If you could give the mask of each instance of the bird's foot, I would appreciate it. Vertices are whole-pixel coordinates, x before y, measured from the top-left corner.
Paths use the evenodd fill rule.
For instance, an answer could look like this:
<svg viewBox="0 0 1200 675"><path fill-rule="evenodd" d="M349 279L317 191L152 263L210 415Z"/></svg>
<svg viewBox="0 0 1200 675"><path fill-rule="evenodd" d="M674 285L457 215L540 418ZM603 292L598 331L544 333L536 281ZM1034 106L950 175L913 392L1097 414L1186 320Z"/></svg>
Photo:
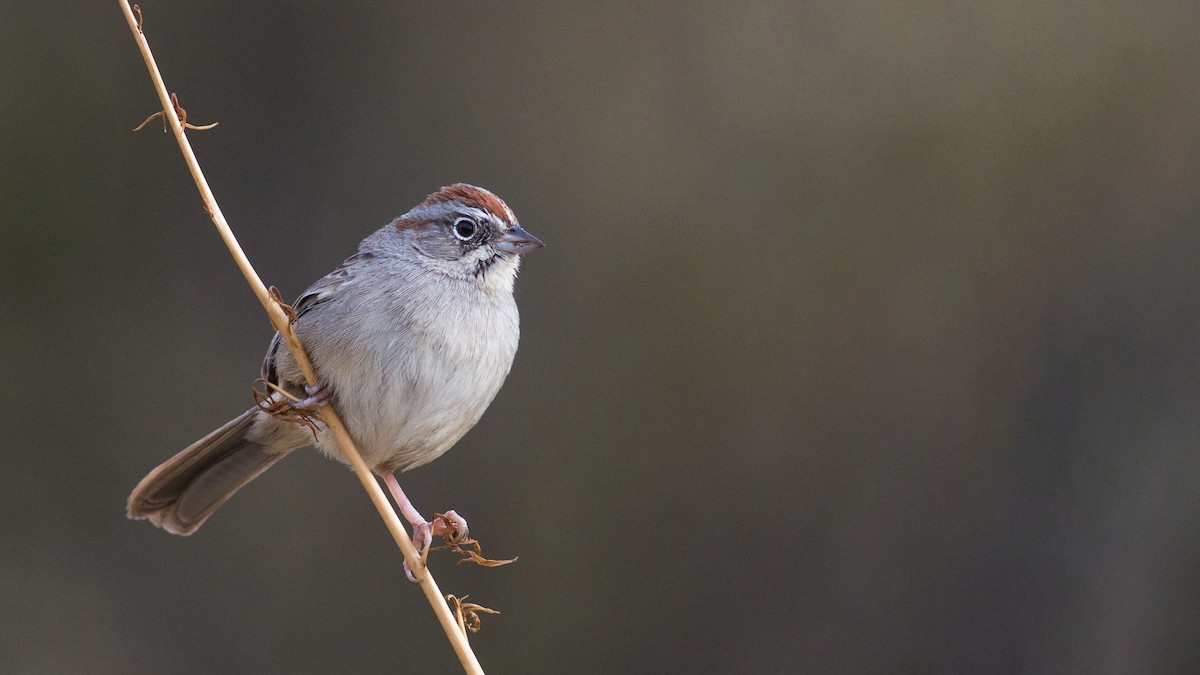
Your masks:
<svg viewBox="0 0 1200 675"><path fill-rule="evenodd" d="M322 382L315 385L305 385L305 391L308 396L304 399L289 402L289 406L293 409L298 410L315 410L320 407L326 405L332 400L333 394L332 389Z"/></svg>
<svg viewBox="0 0 1200 675"><path fill-rule="evenodd" d="M468 525L465 519L454 511L450 510L443 514L435 514L434 519L430 524L432 536L442 536L446 544L459 544L468 539L469 535Z"/></svg>
<svg viewBox="0 0 1200 675"><path fill-rule="evenodd" d="M420 521L411 523L413 530L412 542L420 555L422 567L424 567L427 556L432 540L432 529L431 524L421 519ZM404 562L404 569L406 577L412 582L417 582L418 580L414 575L407 559Z"/></svg>
<svg viewBox="0 0 1200 675"><path fill-rule="evenodd" d="M410 521L413 531L412 542L420 555L423 568L428 556L434 536L441 536L444 543L439 549L458 545L468 540L468 526L466 520L452 509L444 514L435 514L433 521L426 521L418 515L415 519ZM404 568L406 576L409 580L414 582L418 581L413 572L407 560L404 561Z"/></svg>
<svg viewBox="0 0 1200 675"><path fill-rule="evenodd" d="M315 442L320 428L318 406L328 403L332 396L328 389L321 386L304 388L311 396L300 401L288 391L279 385L259 377L252 385L252 392L258 406L264 412L283 421L306 427L312 434Z"/></svg>

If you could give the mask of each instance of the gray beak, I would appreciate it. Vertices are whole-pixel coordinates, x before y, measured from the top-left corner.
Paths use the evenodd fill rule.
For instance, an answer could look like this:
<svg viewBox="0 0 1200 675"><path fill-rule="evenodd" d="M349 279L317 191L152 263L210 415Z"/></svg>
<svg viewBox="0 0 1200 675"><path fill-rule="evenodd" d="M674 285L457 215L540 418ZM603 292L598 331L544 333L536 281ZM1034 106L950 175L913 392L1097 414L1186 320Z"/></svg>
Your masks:
<svg viewBox="0 0 1200 675"><path fill-rule="evenodd" d="M498 250L505 252L519 254L523 254L544 246L543 242L536 237L524 230L518 225L509 230L495 242L494 247Z"/></svg>

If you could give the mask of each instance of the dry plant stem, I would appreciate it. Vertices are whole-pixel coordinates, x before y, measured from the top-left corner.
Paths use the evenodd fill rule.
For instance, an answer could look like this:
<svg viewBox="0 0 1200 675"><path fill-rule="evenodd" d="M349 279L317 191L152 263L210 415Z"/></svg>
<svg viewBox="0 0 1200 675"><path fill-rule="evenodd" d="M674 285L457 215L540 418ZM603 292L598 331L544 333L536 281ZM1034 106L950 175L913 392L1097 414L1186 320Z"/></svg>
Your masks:
<svg viewBox="0 0 1200 675"><path fill-rule="evenodd" d="M205 208L239 268L266 311L273 326L283 337L310 385L317 384L313 367L297 338L286 314L278 302L273 299L242 250L223 215L204 177L184 132L147 42L140 29L140 16L136 18L128 0L119 0L119 4L146 63L167 119L184 156L185 161L201 195ZM344 425L331 405L324 405L319 410L321 417L335 437L415 575L467 673L484 673L457 621L428 570L421 563L421 557L381 488L359 453Z"/></svg>

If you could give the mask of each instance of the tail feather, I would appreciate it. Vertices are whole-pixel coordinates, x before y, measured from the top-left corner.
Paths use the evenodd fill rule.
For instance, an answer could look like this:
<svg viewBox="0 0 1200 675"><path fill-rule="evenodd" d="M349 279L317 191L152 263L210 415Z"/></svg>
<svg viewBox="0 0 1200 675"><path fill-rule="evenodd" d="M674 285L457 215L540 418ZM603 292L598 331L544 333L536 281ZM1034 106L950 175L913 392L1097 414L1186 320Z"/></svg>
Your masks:
<svg viewBox="0 0 1200 675"><path fill-rule="evenodd" d="M270 450L245 438L255 418L258 408L252 408L193 444L150 472L134 489L128 500L128 516L135 519L148 519L155 525L175 534L188 535L197 530L211 514L238 490L270 467L288 453Z"/></svg>

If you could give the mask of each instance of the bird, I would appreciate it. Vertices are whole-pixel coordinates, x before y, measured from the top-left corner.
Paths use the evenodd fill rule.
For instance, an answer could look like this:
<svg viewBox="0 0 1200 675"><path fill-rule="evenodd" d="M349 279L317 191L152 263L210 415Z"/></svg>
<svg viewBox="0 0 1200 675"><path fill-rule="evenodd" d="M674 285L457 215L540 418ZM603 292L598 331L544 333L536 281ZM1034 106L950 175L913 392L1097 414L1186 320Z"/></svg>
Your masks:
<svg viewBox="0 0 1200 675"><path fill-rule="evenodd" d="M330 402L346 424L367 466L383 479L413 531L413 540L419 551L427 550L433 535L443 533L450 524L427 522L404 494L394 473L420 467L442 455L477 423L502 386L512 365L519 341L519 314L513 293L522 255L543 246L543 242L523 229L507 204L489 190L458 182L435 191L415 207L362 240L356 252L302 293L293 305L296 333L316 369L317 385L309 387L293 355L276 332L264 358L261 376L273 389L266 404L255 405L156 467L139 482L127 500L127 516L146 520L173 534L191 535L237 491L296 449L314 445L329 458L349 463L328 428L317 420L309 429L266 408L281 405L304 412ZM452 511L445 515L465 535L467 522Z"/></svg>

